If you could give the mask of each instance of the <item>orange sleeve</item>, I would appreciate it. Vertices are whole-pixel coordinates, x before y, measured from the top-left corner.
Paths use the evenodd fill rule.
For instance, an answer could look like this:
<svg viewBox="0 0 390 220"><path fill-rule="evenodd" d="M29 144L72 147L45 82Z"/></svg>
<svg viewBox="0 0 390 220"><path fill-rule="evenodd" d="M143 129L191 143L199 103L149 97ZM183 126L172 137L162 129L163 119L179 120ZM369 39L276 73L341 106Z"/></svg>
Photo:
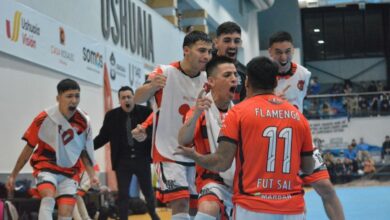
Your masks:
<svg viewBox="0 0 390 220"><path fill-rule="evenodd" d="M303 138L303 145L301 151L302 152L313 152L314 148L312 138L310 127L308 122L305 117L301 114L301 117L304 127L305 130L301 133L303 133L304 140Z"/></svg>
<svg viewBox="0 0 390 220"><path fill-rule="evenodd" d="M22 138L24 140L28 143L27 144L33 148L37 145L39 140L38 135L39 130L42 123L47 116L47 112L43 111L38 116L34 118L33 122L31 123L29 127L24 134Z"/></svg>
<svg viewBox="0 0 390 220"><path fill-rule="evenodd" d="M153 79L157 74L161 74L163 73L161 68L160 67L156 67L158 68L155 68L152 72L148 74L148 79L147 77L146 83L150 82L152 78Z"/></svg>
<svg viewBox="0 0 390 220"><path fill-rule="evenodd" d="M240 130L239 125L239 115L236 110L238 109L234 108L227 113L227 114L223 122L220 132L218 140L218 142L222 140L233 142L235 143L235 144L239 142L239 134Z"/></svg>
<svg viewBox="0 0 390 220"><path fill-rule="evenodd" d="M147 127L152 126L153 126L153 122L154 112L152 112L145 120L141 125L142 127L146 129Z"/></svg>

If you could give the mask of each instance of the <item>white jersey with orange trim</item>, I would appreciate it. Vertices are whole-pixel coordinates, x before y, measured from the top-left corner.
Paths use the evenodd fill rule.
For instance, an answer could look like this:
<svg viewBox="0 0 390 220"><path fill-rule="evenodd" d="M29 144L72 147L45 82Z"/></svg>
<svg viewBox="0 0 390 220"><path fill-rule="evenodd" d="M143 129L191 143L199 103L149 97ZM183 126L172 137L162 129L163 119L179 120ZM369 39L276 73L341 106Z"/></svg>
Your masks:
<svg viewBox="0 0 390 220"><path fill-rule="evenodd" d="M278 86L275 88L276 94L281 93L284 89L285 96L288 102L292 104L298 108L300 112L303 112L303 101L307 93L307 91L311 74L306 68L298 64L292 63L291 66L291 75L289 74L285 76L278 76ZM326 166L323 162L320 151L317 149L314 150L313 157L315 161L315 165L313 173L309 175L304 174L300 172L300 176L305 184L311 184L318 181L322 179L330 179L329 174Z"/></svg>
<svg viewBox="0 0 390 220"><path fill-rule="evenodd" d="M196 104L197 95L203 87L204 83L208 80L205 72L200 72L196 77L190 77L182 72L180 66L176 66L179 64L172 64L170 65L165 65L161 66L161 73L167 77L166 85L162 90L161 101L160 106L156 105L153 105L153 109L155 113L159 110L159 115L157 124L157 128L154 129L155 133L154 144L156 149L161 156L172 161L185 162L185 163L194 161L181 155L173 155L178 145L177 135L180 128L183 124L185 116L190 107ZM158 104L158 100L156 98L156 104ZM157 158L153 157L155 162Z"/></svg>
<svg viewBox="0 0 390 220"><path fill-rule="evenodd" d="M306 96L311 74L306 68L296 63L292 63L291 68L291 75L283 76L278 76L278 84L275 89L275 93L278 94L283 93L284 90L285 97L288 101L290 103L298 108L303 113L303 101Z"/></svg>

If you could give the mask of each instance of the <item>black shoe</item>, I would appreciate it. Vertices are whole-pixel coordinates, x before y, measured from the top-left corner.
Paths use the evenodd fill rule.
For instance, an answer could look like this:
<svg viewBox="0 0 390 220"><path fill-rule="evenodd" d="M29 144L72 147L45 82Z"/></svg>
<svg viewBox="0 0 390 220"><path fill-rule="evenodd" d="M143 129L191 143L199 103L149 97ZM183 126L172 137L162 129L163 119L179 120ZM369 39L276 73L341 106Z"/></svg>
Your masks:
<svg viewBox="0 0 390 220"><path fill-rule="evenodd" d="M160 220L160 217L156 214L158 213L155 213L150 215L152 220Z"/></svg>

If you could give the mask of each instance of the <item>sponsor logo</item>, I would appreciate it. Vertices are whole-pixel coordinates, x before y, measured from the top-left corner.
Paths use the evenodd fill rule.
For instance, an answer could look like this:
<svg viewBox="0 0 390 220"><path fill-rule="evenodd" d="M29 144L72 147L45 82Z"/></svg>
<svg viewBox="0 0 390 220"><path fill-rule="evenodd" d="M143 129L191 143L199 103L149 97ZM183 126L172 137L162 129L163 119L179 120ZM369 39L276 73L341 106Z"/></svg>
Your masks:
<svg viewBox="0 0 390 220"><path fill-rule="evenodd" d="M113 81L114 80L118 77L117 76L124 78L126 78L126 73L125 75L126 70L125 67L119 64L118 63L115 57L115 55L113 51L110 56L110 65L111 63L110 72L110 77Z"/></svg>
<svg viewBox="0 0 390 220"><path fill-rule="evenodd" d="M31 21L26 18L22 17L22 12L18 11L15 11L13 22L12 31L11 28L11 21L7 19L6 20L6 32L7 38L14 42L18 42L20 33L22 36L22 43L27 46L32 48L36 48L37 43L35 38L36 36L40 36L40 28L37 24L33 24Z"/></svg>
<svg viewBox="0 0 390 220"><path fill-rule="evenodd" d="M129 76L129 82L132 87L136 86L135 84L137 80L142 80L143 82L143 79L141 77L141 70L142 72L141 68L135 65L131 64L129 64L128 74Z"/></svg>
<svg viewBox="0 0 390 220"><path fill-rule="evenodd" d="M299 80L297 84L297 88L301 91L303 91L305 82L304 80Z"/></svg>
<svg viewBox="0 0 390 220"><path fill-rule="evenodd" d="M116 63L115 57L113 52L112 54L111 52L110 61L111 66L112 66L114 67ZM114 68L111 68L110 71L110 78L113 80L115 80L116 76L116 73Z"/></svg>
<svg viewBox="0 0 390 220"><path fill-rule="evenodd" d="M51 45L51 48L50 48L52 56L57 56L61 58L60 61L60 63L66 66L68 64L67 61L75 62L74 61L74 53L68 51L55 45ZM65 45L65 32L64 28L60 27L59 28L59 41L64 47Z"/></svg>
<svg viewBox="0 0 390 220"><path fill-rule="evenodd" d="M63 28L61 27L59 27L59 34L60 44L65 45L65 32Z"/></svg>
<svg viewBox="0 0 390 220"><path fill-rule="evenodd" d="M169 190L173 190L177 188L178 186L176 184L176 180L166 180L165 185L166 183L166 188Z"/></svg>
<svg viewBox="0 0 390 220"><path fill-rule="evenodd" d="M86 47L83 47L82 52L83 61L87 63L92 65L94 67L87 67L87 69L97 73L98 73L101 71L99 70L103 68L103 57L102 53L98 52L97 52Z"/></svg>
<svg viewBox="0 0 390 220"><path fill-rule="evenodd" d="M66 60L73 62L74 60L74 53L72 53L64 49L62 49L53 45L51 45L51 54L57 56L58 56Z"/></svg>
<svg viewBox="0 0 390 220"><path fill-rule="evenodd" d="M7 19L6 20L6 33L8 38L12 40L11 41L17 42L19 37L20 26L20 22L22 13L20 11L16 11L14 15L13 26L13 31L11 31L11 21Z"/></svg>

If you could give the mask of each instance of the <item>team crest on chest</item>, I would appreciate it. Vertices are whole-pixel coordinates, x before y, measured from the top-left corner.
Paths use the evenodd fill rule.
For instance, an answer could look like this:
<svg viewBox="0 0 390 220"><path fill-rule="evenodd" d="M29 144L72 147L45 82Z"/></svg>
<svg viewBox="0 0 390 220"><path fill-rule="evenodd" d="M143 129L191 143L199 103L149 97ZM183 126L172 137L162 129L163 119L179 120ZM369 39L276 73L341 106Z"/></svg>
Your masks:
<svg viewBox="0 0 390 220"><path fill-rule="evenodd" d="M299 80L297 84L297 88L301 91L303 91L305 82L304 80Z"/></svg>

